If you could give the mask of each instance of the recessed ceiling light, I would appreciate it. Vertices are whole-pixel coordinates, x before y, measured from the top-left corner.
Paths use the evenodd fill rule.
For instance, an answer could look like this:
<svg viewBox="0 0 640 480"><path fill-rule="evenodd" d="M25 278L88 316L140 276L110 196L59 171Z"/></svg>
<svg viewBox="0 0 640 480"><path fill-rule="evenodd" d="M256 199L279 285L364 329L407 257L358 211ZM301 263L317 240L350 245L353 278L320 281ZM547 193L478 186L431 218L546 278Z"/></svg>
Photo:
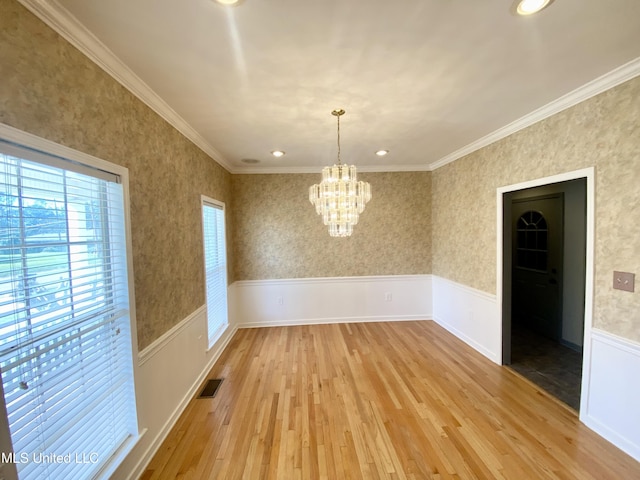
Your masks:
<svg viewBox="0 0 640 480"><path fill-rule="evenodd" d="M386 155L390 152L387 150L379 150L375 152L376 155L381 157Z"/></svg>
<svg viewBox="0 0 640 480"><path fill-rule="evenodd" d="M530 15L538 12L547 6L550 2L550 0L521 0L518 5L516 10L519 15Z"/></svg>
<svg viewBox="0 0 640 480"><path fill-rule="evenodd" d="M246 164L256 164L260 162L260 160L249 158L243 158L245 159L241 159L241 163L242 162Z"/></svg>
<svg viewBox="0 0 640 480"><path fill-rule="evenodd" d="M240 0L215 0L216 2L217 3L218 3L225 6L231 6L236 5L238 4Z"/></svg>
<svg viewBox="0 0 640 480"><path fill-rule="evenodd" d="M271 152L272 155L279 158L285 155L285 153L284 151L276 150Z"/></svg>

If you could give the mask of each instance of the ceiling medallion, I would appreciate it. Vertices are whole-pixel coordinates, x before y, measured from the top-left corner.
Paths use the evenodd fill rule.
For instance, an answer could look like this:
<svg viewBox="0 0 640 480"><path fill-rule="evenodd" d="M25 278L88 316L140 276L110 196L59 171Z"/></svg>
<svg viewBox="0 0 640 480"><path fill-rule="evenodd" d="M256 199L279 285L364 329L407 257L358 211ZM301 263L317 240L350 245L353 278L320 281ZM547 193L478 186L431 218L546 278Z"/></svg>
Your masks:
<svg viewBox="0 0 640 480"><path fill-rule="evenodd" d="M330 237L349 237L353 231L353 226L357 224L360 215L364 210L366 204L371 198L371 188L369 182L357 181L356 165L342 165L340 155L340 116L346 112L342 109L330 112L337 117L337 142L338 148L337 163L330 167L324 167L322 171L322 182L309 187L309 200L316 208L316 212L323 217L324 224L328 226Z"/></svg>

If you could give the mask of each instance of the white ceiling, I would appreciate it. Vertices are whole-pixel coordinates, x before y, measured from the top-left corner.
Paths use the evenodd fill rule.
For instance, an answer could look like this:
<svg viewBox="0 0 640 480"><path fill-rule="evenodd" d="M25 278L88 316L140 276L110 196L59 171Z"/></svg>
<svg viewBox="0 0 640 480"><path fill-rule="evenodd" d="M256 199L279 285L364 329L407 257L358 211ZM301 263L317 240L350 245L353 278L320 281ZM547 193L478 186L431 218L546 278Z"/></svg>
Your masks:
<svg viewBox="0 0 640 480"><path fill-rule="evenodd" d="M210 0L64 0L45 2L21 0L231 171L236 172L317 171L336 160L336 119L329 112L339 106L347 111L341 119L342 161L356 164L360 170L426 170L442 164L640 72L640 0L556 0L536 16L516 17L512 0L245 0L237 7L224 7ZM390 154L381 159L373 154L377 149L388 149ZM276 148L287 152L280 160L269 154ZM623 65L616 75L594 80ZM240 162L246 158L260 160L256 166ZM591 87L572 92L592 81Z"/></svg>

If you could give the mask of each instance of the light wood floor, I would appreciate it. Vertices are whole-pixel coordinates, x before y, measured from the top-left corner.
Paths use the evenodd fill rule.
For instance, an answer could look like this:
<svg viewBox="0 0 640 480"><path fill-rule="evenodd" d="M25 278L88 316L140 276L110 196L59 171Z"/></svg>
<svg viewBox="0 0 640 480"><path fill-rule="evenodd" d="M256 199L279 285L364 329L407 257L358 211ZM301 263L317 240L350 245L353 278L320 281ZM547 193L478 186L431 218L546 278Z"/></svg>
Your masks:
<svg viewBox="0 0 640 480"><path fill-rule="evenodd" d="M411 322L323 325L239 330L211 372L209 378L225 377L215 399L193 399L141 478L145 479L230 479L251 478L314 479L448 479L640 479L640 464L579 423L575 414L508 369L492 363L433 322Z"/></svg>

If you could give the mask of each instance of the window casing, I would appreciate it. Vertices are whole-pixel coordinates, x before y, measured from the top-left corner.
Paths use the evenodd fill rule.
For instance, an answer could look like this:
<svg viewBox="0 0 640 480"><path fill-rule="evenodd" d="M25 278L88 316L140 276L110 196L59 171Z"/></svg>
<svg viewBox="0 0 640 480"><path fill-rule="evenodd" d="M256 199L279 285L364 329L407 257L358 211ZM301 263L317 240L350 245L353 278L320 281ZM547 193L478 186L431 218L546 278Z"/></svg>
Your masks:
<svg viewBox="0 0 640 480"><path fill-rule="evenodd" d="M4 397L16 469L20 479L92 479L110 467L113 457L138 433L133 380L132 342L125 221L124 192L118 175L0 141L0 339L0 364Z"/></svg>

